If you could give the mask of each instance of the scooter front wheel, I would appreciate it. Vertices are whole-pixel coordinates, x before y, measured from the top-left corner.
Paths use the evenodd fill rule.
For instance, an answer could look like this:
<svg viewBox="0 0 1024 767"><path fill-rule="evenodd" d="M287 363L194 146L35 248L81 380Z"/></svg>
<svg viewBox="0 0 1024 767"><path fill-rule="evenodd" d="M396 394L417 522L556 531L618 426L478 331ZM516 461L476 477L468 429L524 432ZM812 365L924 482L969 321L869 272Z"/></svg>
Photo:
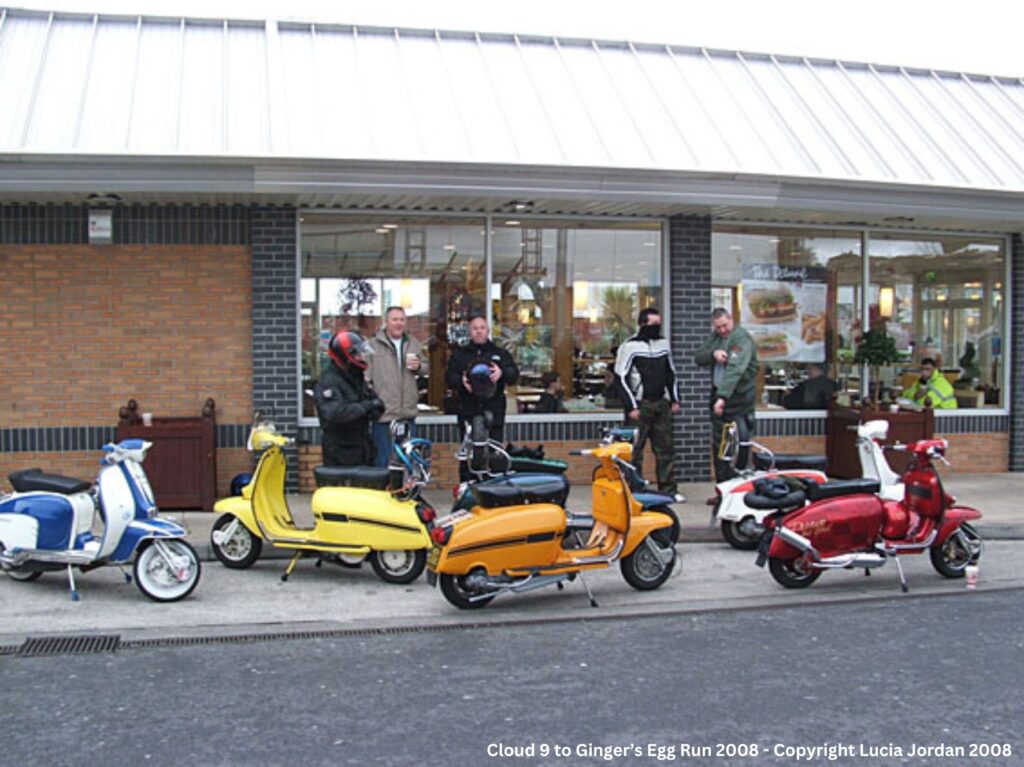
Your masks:
<svg viewBox="0 0 1024 767"><path fill-rule="evenodd" d="M368 559L376 575L386 582L396 584L407 584L413 582L424 570L427 559L426 549L416 550L397 550L373 551L369 554Z"/></svg>
<svg viewBox="0 0 1024 767"><path fill-rule="evenodd" d="M160 602L168 602L177 601L187 596L196 586L200 577L201 567L196 551L186 541L178 539L154 540L137 554L133 569L135 581L141 591L150 599Z"/></svg>
<svg viewBox="0 0 1024 767"><path fill-rule="evenodd" d="M467 588L465 584L465 576L457 576L449 574L440 574L439 579L441 590L446 599L457 608L465 610L482 608L491 602L497 594L489 593Z"/></svg>
<svg viewBox="0 0 1024 767"><path fill-rule="evenodd" d="M772 556L769 560L769 569L774 579L785 588L793 589L806 588L816 581L823 571L801 567L795 559L784 559Z"/></svg>
<svg viewBox="0 0 1024 767"><path fill-rule="evenodd" d="M232 569L245 569L249 567L259 558L262 548L262 540L250 532L241 521L231 514L223 514L214 524L211 533L211 547L216 558L225 566ZM234 529L227 538L223 534L234 524Z"/></svg>
<svg viewBox="0 0 1024 767"><path fill-rule="evenodd" d="M632 553L621 560L621 571L624 578L629 585L638 590L644 591L658 589L671 575L677 556L672 535L672 527L657 530L647 536Z"/></svg>
<svg viewBox="0 0 1024 767"><path fill-rule="evenodd" d="M981 539L975 528L967 523L963 523L941 544L929 549L930 558L933 566L938 573L948 578L959 578L964 576L967 566L976 563L981 554Z"/></svg>

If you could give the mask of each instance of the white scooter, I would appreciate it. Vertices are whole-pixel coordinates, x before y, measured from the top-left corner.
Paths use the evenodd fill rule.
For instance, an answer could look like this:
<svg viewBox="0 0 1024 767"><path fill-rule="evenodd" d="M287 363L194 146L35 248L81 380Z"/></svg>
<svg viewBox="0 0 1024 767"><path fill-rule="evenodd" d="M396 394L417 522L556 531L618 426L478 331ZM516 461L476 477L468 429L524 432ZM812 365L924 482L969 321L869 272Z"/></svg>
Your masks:
<svg viewBox="0 0 1024 767"><path fill-rule="evenodd" d="M766 477L781 477L796 481L823 483L828 480L823 470L825 461L823 456L775 455L771 450L756 442L739 443L733 425L727 434L731 458L735 462L740 447L750 447L754 466L739 470L739 476L716 485L716 495L708 504L712 504L711 525L720 524L723 537L733 547L742 550L755 550L764 530L763 519L773 512L747 507L743 496L753 489L753 481ZM884 455L881 442L887 437L889 423L885 421L875 420L847 428L857 431L856 443L862 471L862 477L877 480L881 488L878 495L886 500L901 500L904 494L902 479L889 465Z"/></svg>
<svg viewBox="0 0 1024 767"><path fill-rule="evenodd" d="M122 567L134 559L134 579L141 592L154 601L169 602L182 599L194 589L200 577L200 563L195 551L184 539L186 531L175 522L158 518L153 493L141 465L152 443L136 439L105 445L100 472L95 483L44 473L38 468L11 473L9 479L16 493L0 497L0 568L12 579L25 582L37 580L45 571L66 570L72 600L79 600L73 573L74 566L85 572L107 564Z"/></svg>

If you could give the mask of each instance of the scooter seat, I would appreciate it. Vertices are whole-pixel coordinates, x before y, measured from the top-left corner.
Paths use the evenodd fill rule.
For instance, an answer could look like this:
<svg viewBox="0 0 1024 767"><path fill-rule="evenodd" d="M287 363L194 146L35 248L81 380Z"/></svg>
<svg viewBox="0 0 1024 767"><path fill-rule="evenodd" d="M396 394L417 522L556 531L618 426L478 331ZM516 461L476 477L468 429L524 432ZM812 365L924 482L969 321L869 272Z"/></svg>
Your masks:
<svg viewBox="0 0 1024 767"><path fill-rule="evenodd" d="M774 455L774 468L780 470L814 470L825 471L827 461L826 456L820 455L786 454L779 453ZM772 468L772 462L766 453L753 452L753 466L759 470L768 470Z"/></svg>
<svg viewBox="0 0 1024 767"><path fill-rule="evenodd" d="M806 483L806 493L809 500L813 501L853 494L874 494L879 492L880 484L877 480L858 478L849 480L835 480L820 484L811 482Z"/></svg>
<svg viewBox="0 0 1024 767"><path fill-rule="evenodd" d="M314 468L314 476L317 487L349 487L376 490L387 490L389 486L389 469L385 467L363 467L318 466Z"/></svg>
<svg viewBox="0 0 1024 767"><path fill-rule="evenodd" d="M9 473L8 478L15 491L20 492L40 491L51 492L68 495L88 491L91 486L90 482L64 476L44 473L38 467Z"/></svg>
<svg viewBox="0 0 1024 767"><path fill-rule="evenodd" d="M564 507L570 488L568 479L563 475L545 475L527 485L515 483L511 478L497 478L472 486L478 505L486 508L491 508L539 503L553 503Z"/></svg>

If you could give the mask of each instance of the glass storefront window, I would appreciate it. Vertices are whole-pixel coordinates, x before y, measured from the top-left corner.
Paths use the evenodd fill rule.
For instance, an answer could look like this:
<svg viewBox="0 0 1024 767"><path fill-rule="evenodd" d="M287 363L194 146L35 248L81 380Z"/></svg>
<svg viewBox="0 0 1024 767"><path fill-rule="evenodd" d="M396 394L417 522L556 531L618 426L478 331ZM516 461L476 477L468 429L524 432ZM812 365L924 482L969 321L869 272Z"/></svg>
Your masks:
<svg viewBox="0 0 1024 767"><path fill-rule="evenodd" d="M325 214L305 214L301 224L301 331L302 417L316 417L310 392L326 359L326 344L335 330L353 328L368 338L380 331L383 312L391 305L404 307L408 319L407 330L428 348L429 373L420 377L420 411L426 415L450 411L443 375L451 347L468 337L468 316L485 307L485 236L483 220L403 217L353 217Z"/></svg>
<svg viewBox="0 0 1024 767"><path fill-rule="evenodd" d="M1005 400L1002 384L1004 369L1004 310L1005 246L1004 239L955 236L915 236L904 234L872 234L870 240L870 279L869 294L870 326L889 333L906 361L881 372L882 384L892 399L917 380L921 359L932 357L943 375L953 384L958 408L1000 406Z"/></svg>
<svg viewBox="0 0 1024 767"><path fill-rule="evenodd" d="M609 223L495 220L491 296L495 338L512 353L521 371L519 386L509 389L509 412L532 413L540 397L544 373L557 372L564 387L564 407L569 412L622 409L610 384L615 353L620 344L635 333L637 313L646 306L660 306L662 293L661 222L633 224Z"/></svg>
<svg viewBox="0 0 1024 767"><path fill-rule="evenodd" d="M809 377L824 376L834 382L826 387L812 387L817 392L827 391L854 396L860 391L859 370L852 363L855 343L860 331L858 319L862 280L861 238L855 233L838 231L716 226L712 236L712 295L714 306L728 309L736 319L755 339L761 364L757 382L759 409L818 409L823 403L821 396L802 396L807 387L796 392L796 387Z"/></svg>

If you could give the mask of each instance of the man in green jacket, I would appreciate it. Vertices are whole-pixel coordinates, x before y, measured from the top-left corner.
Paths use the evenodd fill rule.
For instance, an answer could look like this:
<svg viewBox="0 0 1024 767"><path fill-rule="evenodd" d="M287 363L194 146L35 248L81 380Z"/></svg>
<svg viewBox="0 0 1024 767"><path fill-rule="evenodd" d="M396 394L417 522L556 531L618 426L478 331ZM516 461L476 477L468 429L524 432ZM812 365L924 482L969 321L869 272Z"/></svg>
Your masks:
<svg viewBox="0 0 1024 767"><path fill-rule="evenodd" d="M717 307L712 314L712 333L695 355L696 364L711 370L711 385L710 403L712 431L711 440L716 482L722 482L734 476L727 456L720 455L726 424L736 422L740 442L749 442L754 432L755 424L756 382L758 364L755 342L748 332L736 324L728 311ZM745 467L749 459L749 448L742 448L737 458L737 466Z"/></svg>
<svg viewBox="0 0 1024 767"><path fill-rule="evenodd" d="M931 357L922 359L920 379L904 392L903 396L922 406L937 409L957 409L957 402L953 386L943 374L936 369L936 361Z"/></svg>

